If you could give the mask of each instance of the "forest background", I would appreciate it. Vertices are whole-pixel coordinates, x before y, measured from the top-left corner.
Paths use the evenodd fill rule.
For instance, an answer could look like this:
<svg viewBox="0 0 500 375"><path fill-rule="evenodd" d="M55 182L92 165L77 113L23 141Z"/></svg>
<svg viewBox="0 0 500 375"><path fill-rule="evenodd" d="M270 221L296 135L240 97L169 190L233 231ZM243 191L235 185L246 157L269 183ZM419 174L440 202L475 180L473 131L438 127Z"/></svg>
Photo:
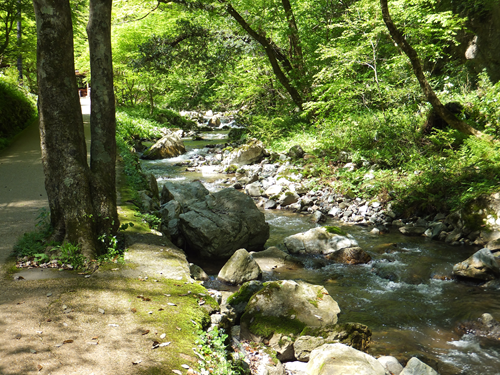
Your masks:
<svg viewBox="0 0 500 375"><path fill-rule="evenodd" d="M497 139L500 135L500 61L495 40L500 41L499 0L429 0L389 1L389 8L393 19L420 57L428 80L443 103L460 103L452 107L459 118L493 138L468 137L446 126L433 127L431 106L427 103L407 57L392 40L383 20L379 2L364 0L323 0L313 1L271 0L197 1L191 0L159 1L115 0L113 4L112 34L115 94L117 105L117 143L123 156L132 148L132 137L154 137L156 126L178 126L180 110L238 111L238 121L248 126L243 138L256 137L271 149L281 152L298 143L313 157L297 162L297 168L318 186L328 185L347 196L395 201L406 216L446 212L462 207L480 195L498 191L500 164ZM36 68L36 28L31 1L6 0L0 6L0 96L19 96L18 88L33 104L18 110L5 100L0 100L0 141L6 146L14 133L35 116L34 106L37 89ZM88 73L90 68L86 28L88 18L88 0L72 0L76 71ZM353 162L356 168L342 168L348 162ZM21 26L20 37L16 37L18 20Z"/></svg>

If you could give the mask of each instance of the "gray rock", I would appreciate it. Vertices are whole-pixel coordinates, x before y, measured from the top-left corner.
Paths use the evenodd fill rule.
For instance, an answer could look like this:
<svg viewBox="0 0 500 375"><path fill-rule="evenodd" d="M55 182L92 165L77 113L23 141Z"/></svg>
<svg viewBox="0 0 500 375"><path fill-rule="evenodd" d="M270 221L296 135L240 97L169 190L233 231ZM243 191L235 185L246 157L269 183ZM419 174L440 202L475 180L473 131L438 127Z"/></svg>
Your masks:
<svg viewBox="0 0 500 375"><path fill-rule="evenodd" d="M379 361L390 374L395 375L399 375L403 371L403 367L395 357L389 356L383 356L376 359Z"/></svg>
<svg viewBox="0 0 500 375"><path fill-rule="evenodd" d="M406 366L400 374L401 375L439 375L435 370L418 359L414 357L409 360Z"/></svg>
<svg viewBox="0 0 500 375"><path fill-rule="evenodd" d="M278 204L284 207L298 202L299 198L299 194L289 191L288 191L280 195L278 200Z"/></svg>
<svg viewBox="0 0 500 375"><path fill-rule="evenodd" d="M350 248L345 248L331 253L326 255L326 258L335 262L339 263L355 265L356 264L365 264L371 262L371 256L359 247L352 247Z"/></svg>
<svg viewBox="0 0 500 375"><path fill-rule="evenodd" d="M294 359L294 345L293 340L289 337L285 335L279 333L275 333L269 341L269 346L276 352L276 356L279 360L283 362L290 361Z"/></svg>
<svg viewBox="0 0 500 375"><path fill-rule="evenodd" d="M282 186L280 185L276 185L276 184L271 186L266 189L263 195L267 197L272 197L277 196L281 193L282 189Z"/></svg>
<svg viewBox="0 0 500 375"><path fill-rule="evenodd" d="M417 226L406 225L401 227L400 226L399 231L403 234L409 236L419 236L424 234L426 230L426 228L425 227Z"/></svg>
<svg viewBox="0 0 500 375"><path fill-rule="evenodd" d="M338 215L341 211L339 207L333 207L328 211L328 215L331 216L335 217L338 216Z"/></svg>
<svg viewBox="0 0 500 375"><path fill-rule="evenodd" d="M245 186L245 193L252 197L259 197L261 196L263 192L261 183L256 181L257 182L254 182Z"/></svg>
<svg viewBox="0 0 500 375"><path fill-rule="evenodd" d="M351 237L353 236L331 233L326 229L329 227L318 227L305 232L286 237L284 240L284 244L288 251L293 254L328 254L345 248L356 247L358 246L358 242Z"/></svg>
<svg viewBox="0 0 500 375"><path fill-rule="evenodd" d="M248 252L244 249L238 249L231 257L221 269L218 275L219 279L225 282L233 284L241 284L245 282L261 278L262 272L259 266Z"/></svg>
<svg viewBox="0 0 500 375"><path fill-rule="evenodd" d="M497 260L488 248L483 248L464 261L454 265L453 270L453 274L457 276L471 278L485 281L492 280L500 276L500 267Z"/></svg>
<svg viewBox="0 0 500 375"><path fill-rule="evenodd" d="M260 162L264 158L266 151L264 145L259 141L253 139L246 144L233 151L224 159L223 164L226 165L249 165L254 164Z"/></svg>
<svg viewBox="0 0 500 375"><path fill-rule="evenodd" d="M333 374L338 375L386 375L385 368L374 358L367 354L342 344L326 344L312 351L307 367L307 373L310 375L329 375Z"/></svg>
<svg viewBox="0 0 500 375"><path fill-rule="evenodd" d="M262 271L272 271L277 268L283 267L287 265L291 265L294 263L289 260L290 255L281 250L276 247L270 247L263 251L251 253L254 259L260 267Z"/></svg>
<svg viewBox="0 0 500 375"><path fill-rule="evenodd" d="M266 202L264 205L264 209L275 209L277 206L277 202L271 199L267 201Z"/></svg>
<svg viewBox="0 0 500 375"><path fill-rule="evenodd" d="M189 264L190 273L191 277L196 280L198 280L205 281L209 279L209 277L203 269L199 266L192 263Z"/></svg>
<svg viewBox="0 0 500 375"><path fill-rule="evenodd" d="M299 334L305 327L315 327L319 328L336 324L337 316L340 312L338 305L328 293L324 287L307 283L303 281L283 280L265 283L263 289L253 295L246 307L241 320L241 338L259 342L266 338L270 338L276 332L289 336Z"/></svg>
<svg viewBox="0 0 500 375"><path fill-rule="evenodd" d="M144 153L142 157L144 159L151 160L169 158L178 156L186 153L186 149L181 139L182 131L173 133L172 133L163 137L147 150Z"/></svg>
<svg viewBox="0 0 500 375"><path fill-rule="evenodd" d="M326 221L326 217L324 215L321 211L318 210L314 212L311 217L311 221L314 223L317 223Z"/></svg>
<svg viewBox="0 0 500 375"><path fill-rule="evenodd" d="M325 344L326 340L322 337L308 336L301 336L295 341L294 346L295 356L298 361L307 362L309 361L310 355L313 350Z"/></svg>
<svg viewBox="0 0 500 375"><path fill-rule="evenodd" d="M265 221L264 215L257 207L250 197L233 189L229 188L207 195L205 200L196 202L188 206L180 216L180 229L189 249L204 257L212 257L221 259L228 258L238 249L244 248L250 251L260 251L269 237L269 226Z"/></svg>
<svg viewBox="0 0 500 375"><path fill-rule="evenodd" d="M462 233L461 229L457 228L450 233L446 236L445 241L447 243L452 243L457 241L462 237Z"/></svg>
<svg viewBox="0 0 500 375"><path fill-rule="evenodd" d="M161 194L161 204L163 205L171 200L175 200L183 206L188 205L194 201L204 201L209 192L200 181L195 181L188 183L170 182L166 182L163 186Z"/></svg>

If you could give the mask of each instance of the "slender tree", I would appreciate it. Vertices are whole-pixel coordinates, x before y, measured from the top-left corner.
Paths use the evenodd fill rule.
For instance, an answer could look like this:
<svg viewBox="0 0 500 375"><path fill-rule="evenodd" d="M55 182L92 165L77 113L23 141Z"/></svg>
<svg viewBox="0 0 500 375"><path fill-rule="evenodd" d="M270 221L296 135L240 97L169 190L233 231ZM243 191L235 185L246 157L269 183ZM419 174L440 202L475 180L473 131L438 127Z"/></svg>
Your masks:
<svg viewBox="0 0 500 375"><path fill-rule="evenodd" d="M393 40L406 55L410 61L414 72L426 98L438 115L452 127L467 135L482 136L483 133L475 129L463 121L459 119L443 105L433 90L425 77L421 63L417 53L412 46L408 43L403 34L395 25L393 22L389 12L387 0L380 0L380 3L384 21Z"/></svg>
<svg viewBox="0 0 500 375"><path fill-rule="evenodd" d="M39 108L42 160L45 176L45 183L51 214L51 223L54 230L53 239L57 241L67 241L79 245L83 254L93 259L103 247L100 237L104 233L112 235L118 223L116 217L116 204L112 204L115 193L114 176L103 176L115 168L110 166L115 158L114 138L110 142L109 122L114 130L114 111L112 116L104 110L108 104L113 106L114 102L108 93L109 80L97 78L97 88L101 88L92 103L98 129L92 131L92 140L94 152L93 170L87 165L87 153L74 66L73 36L70 5L68 0L33 0L37 25L37 61L39 89ZM101 59L109 52L110 44L105 42L106 35L101 39L97 35L104 32L105 27L95 27L96 39L103 43L97 52L93 49L93 54L102 54ZM110 61L103 64L109 68Z"/></svg>

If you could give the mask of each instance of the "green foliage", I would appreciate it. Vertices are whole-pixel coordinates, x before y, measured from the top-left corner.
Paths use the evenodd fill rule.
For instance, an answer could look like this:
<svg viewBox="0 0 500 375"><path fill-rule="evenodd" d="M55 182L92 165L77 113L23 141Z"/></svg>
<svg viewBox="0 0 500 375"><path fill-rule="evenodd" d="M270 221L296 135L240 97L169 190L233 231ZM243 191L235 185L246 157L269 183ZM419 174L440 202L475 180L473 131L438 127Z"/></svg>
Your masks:
<svg viewBox="0 0 500 375"><path fill-rule="evenodd" d="M339 228L334 226L326 226L324 227L328 233L336 234L340 235L345 236L348 234Z"/></svg>
<svg viewBox="0 0 500 375"><path fill-rule="evenodd" d="M46 237L44 233L38 232L26 232L22 237L18 239L13 249L15 255L19 257L28 256L33 256L44 252L47 245L46 245L45 241Z"/></svg>
<svg viewBox="0 0 500 375"><path fill-rule="evenodd" d="M153 229L158 230L161 224L161 218L158 213L139 213L139 212L135 214L135 216L140 217L142 221L148 224L151 229Z"/></svg>
<svg viewBox="0 0 500 375"><path fill-rule="evenodd" d="M198 332L199 336L197 351L200 357L199 366L199 370L202 375L238 375L243 373L241 364L243 360L239 357L233 358L228 358L226 341L227 342L228 335L224 333L224 330L214 327L214 329L208 332L202 331Z"/></svg>
<svg viewBox="0 0 500 375"><path fill-rule="evenodd" d="M86 265L87 260L81 253L81 251L78 245L74 245L68 242L56 247L56 249L58 252L57 258L60 264L68 264L72 265L74 269L83 269Z"/></svg>
<svg viewBox="0 0 500 375"><path fill-rule="evenodd" d="M182 116L177 112L169 109L157 109L153 111L152 116L154 120L163 126L173 128L180 128L186 130L190 130L196 127L196 123L193 121L186 118Z"/></svg>
<svg viewBox="0 0 500 375"><path fill-rule="evenodd" d="M29 95L26 91L6 82L0 74L0 149L8 145L13 137L31 123L33 122L37 115L33 99Z"/></svg>

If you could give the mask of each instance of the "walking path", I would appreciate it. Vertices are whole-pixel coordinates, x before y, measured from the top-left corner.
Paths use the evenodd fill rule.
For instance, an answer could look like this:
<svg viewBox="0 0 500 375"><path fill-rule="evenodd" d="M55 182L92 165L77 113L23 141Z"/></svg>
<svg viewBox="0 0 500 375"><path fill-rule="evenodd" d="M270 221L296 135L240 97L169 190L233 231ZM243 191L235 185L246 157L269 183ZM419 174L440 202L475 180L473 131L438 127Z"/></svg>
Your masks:
<svg viewBox="0 0 500 375"><path fill-rule="evenodd" d="M188 266L184 253L171 244L167 238L144 232L127 235L126 265L113 265L90 275L84 275L73 272L37 269L27 270L17 274L25 278L16 282L5 266L17 238L27 231L33 230L40 209L48 206L40 157L40 145L37 124L33 124L20 134L14 143L0 154L0 313L0 375L37 374L65 375L70 374L91 375L169 373L173 370L185 372L180 365L194 365L197 359L192 353L199 327L193 326L193 321L200 322L210 304L210 300L201 308L198 303L201 295L205 296L206 290L190 279ZM89 104L84 98L81 105L85 121L89 121ZM155 342L165 342L165 346L159 347Z"/></svg>

